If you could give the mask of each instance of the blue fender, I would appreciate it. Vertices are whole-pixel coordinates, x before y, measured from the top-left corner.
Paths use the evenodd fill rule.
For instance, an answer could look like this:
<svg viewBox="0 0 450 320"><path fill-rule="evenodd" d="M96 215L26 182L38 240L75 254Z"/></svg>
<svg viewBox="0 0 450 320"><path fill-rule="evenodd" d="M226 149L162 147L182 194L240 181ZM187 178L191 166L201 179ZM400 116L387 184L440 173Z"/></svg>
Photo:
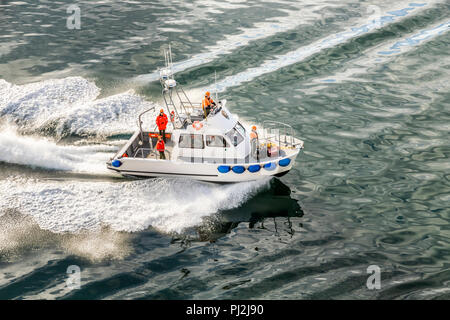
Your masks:
<svg viewBox="0 0 450 320"><path fill-rule="evenodd" d="M113 160L111 164L112 164L113 167L119 167L123 164L122 163L120 160L114 159L116 160Z"/></svg>
<svg viewBox="0 0 450 320"><path fill-rule="evenodd" d="M231 169L230 166L226 166L222 165L223 166L220 166L216 169L221 173L228 173L230 170Z"/></svg>
<svg viewBox="0 0 450 320"><path fill-rule="evenodd" d="M291 161L291 159L287 158L280 160L279 163L280 166L285 167L289 165Z"/></svg>
<svg viewBox="0 0 450 320"><path fill-rule="evenodd" d="M245 171L245 167L241 166L233 166L232 171L238 174L240 174L244 172Z"/></svg>
<svg viewBox="0 0 450 320"><path fill-rule="evenodd" d="M272 163L267 163L263 165L265 166L263 166L265 170L271 171L275 170L277 166L276 163L270 162Z"/></svg>
<svg viewBox="0 0 450 320"><path fill-rule="evenodd" d="M248 171L252 173L256 173L256 172L260 171L261 167L260 165L251 165L248 167Z"/></svg>

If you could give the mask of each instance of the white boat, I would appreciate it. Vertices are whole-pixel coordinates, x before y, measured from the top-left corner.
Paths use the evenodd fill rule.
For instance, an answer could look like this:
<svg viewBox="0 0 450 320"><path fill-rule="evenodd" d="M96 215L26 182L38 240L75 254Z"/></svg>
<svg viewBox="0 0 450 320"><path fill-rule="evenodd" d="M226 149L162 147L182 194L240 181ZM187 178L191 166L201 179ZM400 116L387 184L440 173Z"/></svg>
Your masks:
<svg viewBox="0 0 450 320"><path fill-rule="evenodd" d="M269 120L257 127L258 139L250 140L250 130L241 123L237 115L231 113L226 106L226 100L221 101L216 97L217 104L207 116L200 104L191 102L184 91L174 78L172 68L172 58L170 49L165 52L165 67L159 71L166 114L175 113L174 121L169 122L166 132L165 155L166 159L161 159L156 149L157 138L159 133L153 117L152 129L144 131L142 117L157 110L153 107L141 113L138 118L139 127L129 140L107 163L107 168L125 176L146 177L185 177L204 181L228 183L257 180L270 176L282 176L289 172L303 146L303 141L295 137L293 128L287 124Z"/></svg>

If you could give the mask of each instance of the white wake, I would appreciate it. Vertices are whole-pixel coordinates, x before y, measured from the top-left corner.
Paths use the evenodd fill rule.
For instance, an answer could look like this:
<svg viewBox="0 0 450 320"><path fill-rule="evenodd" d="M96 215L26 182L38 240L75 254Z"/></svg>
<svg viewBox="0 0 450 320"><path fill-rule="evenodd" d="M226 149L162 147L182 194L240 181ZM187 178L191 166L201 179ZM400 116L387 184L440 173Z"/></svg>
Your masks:
<svg viewBox="0 0 450 320"><path fill-rule="evenodd" d="M72 135L103 136L133 132L137 127L136 114L157 105L151 102L146 101L132 90L104 98L99 99L100 89L93 83L81 77L69 77L63 79L49 80L23 85L14 85L0 79L0 118L5 119L18 125L22 131L54 131L57 137Z"/></svg>
<svg viewBox="0 0 450 320"><path fill-rule="evenodd" d="M226 185L209 184L182 179L156 179L114 182L103 181L89 182L75 182L63 183L55 181L37 181L33 179L17 178L9 178L0 183L0 213L7 209L16 209L25 214L31 215L41 228L55 232L78 232L84 230L97 230L102 227L107 226L116 231L134 232L146 229L151 226L165 233L180 232L187 228L201 224L203 217L213 214L220 210L231 209L239 206L262 189L269 187L269 180Z"/></svg>
<svg viewBox="0 0 450 320"><path fill-rule="evenodd" d="M78 146L69 145L67 146L57 144L53 141L45 138L39 137L24 136L20 135L11 127L5 127L0 132L0 161L10 163L57 170L101 174L107 174L106 162L112 154L117 148L116 146L100 145Z"/></svg>

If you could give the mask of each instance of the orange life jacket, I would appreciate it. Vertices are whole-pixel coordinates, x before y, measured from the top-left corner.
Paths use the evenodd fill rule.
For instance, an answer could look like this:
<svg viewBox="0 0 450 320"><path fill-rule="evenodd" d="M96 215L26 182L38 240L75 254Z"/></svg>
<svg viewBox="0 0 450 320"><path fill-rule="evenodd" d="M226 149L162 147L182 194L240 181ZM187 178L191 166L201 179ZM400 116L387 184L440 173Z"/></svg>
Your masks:
<svg viewBox="0 0 450 320"><path fill-rule="evenodd" d="M202 107L204 108L211 105L214 102L211 97L205 98L207 97L205 97L202 102Z"/></svg>
<svg viewBox="0 0 450 320"><path fill-rule="evenodd" d="M167 125L168 121L167 115L163 113L161 116L161 114L157 116L156 120L156 124L157 124L159 130L165 130Z"/></svg>
<svg viewBox="0 0 450 320"><path fill-rule="evenodd" d="M157 151L164 152L165 148L165 145L163 140L161 140L157 143L156 147Z"/></svg>
<svg viewBox="0 0 450 320"><path fill-rule="evenodd" d="M251 131L250 135L250 139L253 140L254 139L258 139L258 135L255 131Z"/></svg>

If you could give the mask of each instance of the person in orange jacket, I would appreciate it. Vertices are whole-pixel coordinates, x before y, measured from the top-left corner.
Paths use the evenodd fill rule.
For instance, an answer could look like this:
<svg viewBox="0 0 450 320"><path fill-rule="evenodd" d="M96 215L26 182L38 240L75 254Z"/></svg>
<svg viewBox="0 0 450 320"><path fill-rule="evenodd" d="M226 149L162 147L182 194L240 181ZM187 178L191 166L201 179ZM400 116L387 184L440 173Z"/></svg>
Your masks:
<svg viewBox="0 0 450 320"><path fill-rule="evenodd" d="M204 112L205 118L207 117L211 110L212 106L215 106L215 102L213 100L210 96L210 92L208 90L205 94L205 97L202 102L202 107Z"/></svg>
<svg viewBox="0 0 450 320"><path fill-rule="evenodd" d="M159 136L160 134L163 138L164 142L166 142L166 139L165 132L168 121L167 115L165 114L163 109L161 109L159 114L156 119L156 123L158 127L159 131Z"/></svg>
<svg viewBox="0 0 450 320"><path fill-rule="evenodd" d="M160 159L166 159L165 156L165 152L164 154L165 148L165 144L160 134L158 137L158 141L156 145L156 148L160 155Z"/></svg>

